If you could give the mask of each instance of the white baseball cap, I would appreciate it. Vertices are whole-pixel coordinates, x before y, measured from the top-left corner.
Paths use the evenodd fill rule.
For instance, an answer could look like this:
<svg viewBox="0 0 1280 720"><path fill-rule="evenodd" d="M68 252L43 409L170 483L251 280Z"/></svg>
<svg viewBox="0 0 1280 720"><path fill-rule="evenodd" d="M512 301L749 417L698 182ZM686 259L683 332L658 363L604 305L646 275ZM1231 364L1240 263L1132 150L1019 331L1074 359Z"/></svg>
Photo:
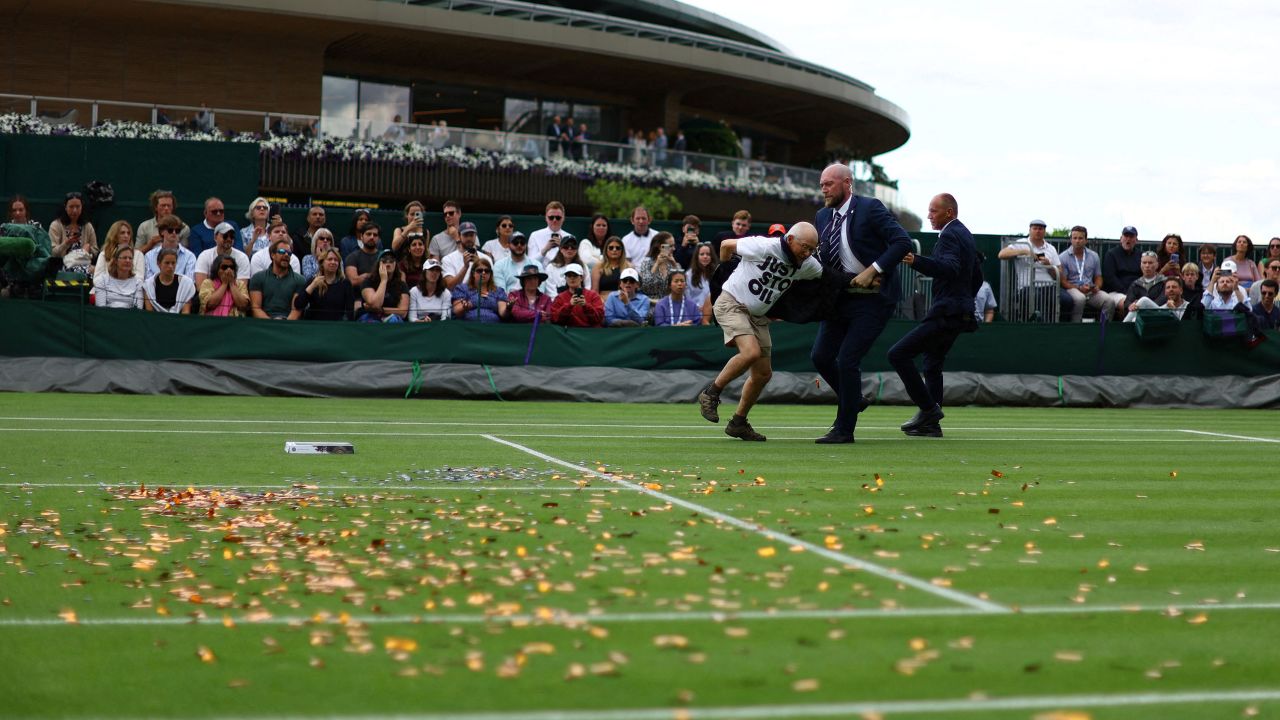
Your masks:
<svg viewBox="0 0 1280 720"><path fill-rule="evenodd" d="M1221 263L1220 270L1220 274L1226 275L1227 274L1235 274L1238 268L1236 262L1231 259L1226 259Z"/></svg>
<svg viewBox="0 0 1280 720"><path fill-rule="evenodd" d="M575 274L581 276L583 275L583 269L581 265L577 263L570 263L564 267L564 274ZM625 275L626 270L622 271Z"/></svg>
<svg viewBox="0 0 1280 720"><path fill-rule="evenodd" d="M634 268L627 268L622 270L619 279L623 280L630 279L639 282L639 276L637 272Z"/></svg>

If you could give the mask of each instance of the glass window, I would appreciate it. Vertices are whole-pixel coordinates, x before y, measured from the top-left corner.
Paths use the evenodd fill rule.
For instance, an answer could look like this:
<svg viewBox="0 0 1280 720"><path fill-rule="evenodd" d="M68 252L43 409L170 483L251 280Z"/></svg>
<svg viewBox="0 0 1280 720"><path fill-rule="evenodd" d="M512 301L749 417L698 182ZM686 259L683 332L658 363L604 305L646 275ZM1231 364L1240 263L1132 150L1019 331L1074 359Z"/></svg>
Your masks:
<svg viewBox="0 0 1280 720"><path fill-rule="evenodd" d="M326 135L341 137L350 137L355 134L358 105L359 80L329 76L324 76L322 80L322 119L321 132Z"/></svg>
<svg viewBox="0 0 1280 720"><path fill-rule="evenodd" d="M537 134L542 134L546 128L541 127L541 123L538 114L538 101L516 98L506 98L504 105L504 128L510 132Z"/></svg>

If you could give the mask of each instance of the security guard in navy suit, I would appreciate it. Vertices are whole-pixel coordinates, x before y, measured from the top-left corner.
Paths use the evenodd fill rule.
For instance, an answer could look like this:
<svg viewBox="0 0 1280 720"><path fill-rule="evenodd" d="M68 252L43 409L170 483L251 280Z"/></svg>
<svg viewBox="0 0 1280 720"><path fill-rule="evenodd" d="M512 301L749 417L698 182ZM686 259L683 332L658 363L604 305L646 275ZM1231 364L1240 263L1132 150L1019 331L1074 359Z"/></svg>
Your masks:
<svg viewBox="0 0 1280 720"><path fill-rule="evenodd" d="M943 365L945 357L960 333L975 330L974 299L982 280L977 250L971 233L957 218L958 204L952 195L944 193L934 197L929 203L928 216L932 228L941 232L930 256L917 256L910 253L902 260L921 274L933 278L931 307L919 325L904 336L889 350L888 358L920 412L902 425L901 429L909 436L942 437ZM916 369L914 358L923 354L924 379Z"/></svg>
<svg viewBox="0 0 1280 720"><path fill-rule="evenodd" d="M852 172L847 165L832 164L823 171L819 183L825 207L816 214L815 225L821 233L818 256L828 277L853 277L848 283L835 285L811 353L811 358L818 372L837 394L838 406L836 418L829 432L815 441L820 444L852 443L858 414L866 405L862 395L860 362L887 324L899 297L898 264L912 248L911 239L892 214L878 199L855 196L852 190Z"/></svg>

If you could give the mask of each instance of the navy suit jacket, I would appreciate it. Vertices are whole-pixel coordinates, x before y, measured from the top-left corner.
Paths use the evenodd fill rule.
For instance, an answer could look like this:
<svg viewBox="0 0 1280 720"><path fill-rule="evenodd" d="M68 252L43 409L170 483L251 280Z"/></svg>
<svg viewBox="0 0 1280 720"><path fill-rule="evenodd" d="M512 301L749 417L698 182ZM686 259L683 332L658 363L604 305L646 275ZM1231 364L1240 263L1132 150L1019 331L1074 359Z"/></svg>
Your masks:
<svg viewBox="0 0 1280 720"><path fill-rule="evenodd" d="M845 220L848 243L854 255L865 266L869 267L875 262L882 270L880 293L885 300L896 303L900 297L900 291L897 267L901 260L913 247L910 237L890 211L878 199L854 196L849 213ZM830 224L835 209L823 207L815 216L815 226L821 236Z"/></svg>
<svg viewBox="0 0 1280 720"><path fill-rule="evenodd" d="M982 281L981 269L978 264L976 246L969 230L957 219L952 221L942 230L930 256L917 256L912 266L919 273L934 279L932 290L933 301L926 318L960 314L973 315L975 294Z"/></svg>

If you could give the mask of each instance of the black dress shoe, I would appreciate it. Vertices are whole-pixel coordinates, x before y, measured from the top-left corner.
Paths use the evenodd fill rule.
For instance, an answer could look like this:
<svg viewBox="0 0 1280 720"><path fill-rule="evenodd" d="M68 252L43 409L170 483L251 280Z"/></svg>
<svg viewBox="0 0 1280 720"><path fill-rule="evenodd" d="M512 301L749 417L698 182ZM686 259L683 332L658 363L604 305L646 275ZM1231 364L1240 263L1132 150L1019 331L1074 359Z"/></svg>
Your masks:
<svg viewBox="0 0 1280 720"><path fill-rule="evenodd" d="M939 438L943 437L943 433L939 424L932 424L909 429L904 431L907 436L916 437L930 437Z"/></svg>
<svg viewBox="0 0 1280 720"><path fill-rule="evenodd" d="M900 426L900 429L905 432L917 428L929 425L938 425L945 415L940 407L936 405L931 409L918 411L914 417Z"/></svg>
<svg viewBox="0 0 1280 720"><path fill-rule="evenodd" d="M870 396L865 395L860 398L858 407L857 412L860 413L868 409L872 405L872 400Z"/></svg>
<svg viewBox="0 0 1280 720"><path fill-rule="evenodd" d="M815 440L815 444L850 444L855 443L854 434L837 431L834 427L824 435Z"/></svg>

